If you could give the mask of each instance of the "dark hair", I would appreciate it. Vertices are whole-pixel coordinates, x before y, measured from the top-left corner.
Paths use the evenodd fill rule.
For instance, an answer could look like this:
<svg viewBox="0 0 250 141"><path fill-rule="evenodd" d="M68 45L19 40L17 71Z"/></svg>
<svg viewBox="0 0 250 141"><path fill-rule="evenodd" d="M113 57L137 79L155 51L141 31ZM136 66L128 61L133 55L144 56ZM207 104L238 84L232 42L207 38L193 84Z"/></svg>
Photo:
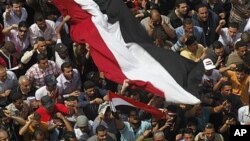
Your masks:
<svg viewBox="0 0 250 141"><path fill-rule="evenodd" d="M35 43L38 43L40 41L46 41L44 37L40 36L35 39Z"/></svg>
<svg viewBox="0 0 250 141"><path fill-rule="evenodd" d="M19 4L23 3L19 0L14 0L10 1L10 3L13 7L13 4Z"/></svg>
<svg viewBox="0 0 250 141"><path fill-rule="evenodd" d="M214 129L214 125L212 123L208 123L205 125L205 129Z"/></svg>
<svg viewBox="0 0 250 141"><path fill-rule="evenodd" d="M214 49L219 49L224 48L222 43L220 41L216 41L212 43L211 47Z"/></svg>
<svg viewBox="0 0 250 141"><path fill-rule="evenodd" d="M178 111L178 107L175 105L172 104L167 106L167 110L170 112L177 113Z"/></svg>
<svg viewBox="0 0 250 141"><path fill-rule="evenodd" d="M103 125L98 125L96 128L96 134L100 131L106 131L108 129Z"/></svg>
<svg viewBox="0 0 250 141"><path fill-rule="evenodd" d="M236 66L236 71L238 72L242 72L247 73L248 69L247 68L244 64L239 64L237 65Z"/></svg>
<svg viewBox="0 0 250 141"><path fill-rule="evenodd" d="M40 13L36 13L34 16L34 21L35 23L41 21L45 20L44 16Z"/></svg>
<svg viewBox="0 0 250 141"><path fill-rule="evenodd" d="M188 122L185 124L189 127L190 126L198 126L198 121L195 117L192 117L188 118L186 122Z"/></svg>
<svg viewBox="0 0 250 141"><path fill-rule="evenodd" d="M176 0L175 5L175 7L179 7L179 5L183 3L187 3L186 0Z"/></svg>
<svg viewBox="0 0 250 141"><path fill-rule="evenodd" d="M42 60L48 59L47 55L43 53L39 53L41 54L37 54L37 61L38 63Z"/></svg>
<svg viewBox="0 0 250 141"><path fill-rule="evenodd" d="M36 138L37 136L41 136L45 137L45 135L44 131L39 128L36 128L33 134L33 138Z"/></svg>
<svg viewBox="0 0 250 141"><path fill-rule="evenodd" d="M66 101L73 101L77 100L78 102L78 98L74 96L70 96L66 98Z"/></svg>
<svg viewBox="0 0 250 141"><path fill-rule="evenodd" d="M10 98L12 102L16 102L18 100L22 99L22 94L16 91L12 92L11 91Z"/></svg>
<svg viewBox="0 0 250 141"><path fill-rule="evenodd" d="M235 22L230 22L228 26L228 27L237 28L238 30L239 26L239 23Z"/></svg>
<svg viewBox="0 0 250 141"><path fill-rule="evenodd" d="M20 23L19 21L18 28L24 27L28 28L28 25L26 21L21 21Z"/></svg>
<svg viewBox="0 0 250 141"><path fill-rule="evenodd" d="M74 132L70 131L66 131L64 135L64 141L70 141L70 138L76 138L76 136Z"/></svg>
<svg viewBox="0 0 250 141"><path fill-rule="evenodd" d="M41 115L36 112L34 112L33 115L33 120L40 120L41 119Z"/></svg>
<svg viewBox="0 0 250 141"><path fill-rule="evenodd" d="M91 88L95 87L95 83L89 80L88 80L84 82L83 87L85 90Z"/></svg>
<svg viewBox="0 0 250 141"><path fill-rule="evenodd" d="M226 82L222 82L220 86L220 90L226 86L232 86L232 83L229 81L224 81Z"/></svg>
<svg viewBox="0 0 250 141"><path fill-rule="evenodd" d="M245 42L241 40L237 42L236 41L235 48L237 50L241 47L246 47L247 46L246 42Z"/></svg>
<svg viewBox="0 0 250 141"><path fill-rule="evenodd" d="M185 18L183 22L183 26L193 24L193 22L191 18Z"/></svg>
<svg viewBox="0 0 250 141"><path fill-rule="evenodd" d="M186 128L183 130L183 134L190 134L194 135L193 130L190 128Z"/></svg>
<svg viewBox="0 0 250 141"><path fill-rule="evenodd" d="M139 117L139 114L136 108L134 108L130 110L128 114L128 118L129 117L134 114L138 115Z"/></svg>
<svg viewBox="0 0 250 141"><path fill-rule="evenodd" d="M196 43L196 37L192 35L192 36L189 37L185 43L187 46L192 45L195 41Z"/></svg>
<svg viewBox="0 0 250 141"><path fill-rule="evenodd" d="M196 12L198 12L199 9L205 7L207 8L207 5L203 3L198 4L195 8Z"/></svg>
<svg viewBox="0 0 250 141"><path fill-rule="evenodd" d="M61 70L63 73L65 68L73 67L72 63L68 62L64 62L61 66Z"/></svg>

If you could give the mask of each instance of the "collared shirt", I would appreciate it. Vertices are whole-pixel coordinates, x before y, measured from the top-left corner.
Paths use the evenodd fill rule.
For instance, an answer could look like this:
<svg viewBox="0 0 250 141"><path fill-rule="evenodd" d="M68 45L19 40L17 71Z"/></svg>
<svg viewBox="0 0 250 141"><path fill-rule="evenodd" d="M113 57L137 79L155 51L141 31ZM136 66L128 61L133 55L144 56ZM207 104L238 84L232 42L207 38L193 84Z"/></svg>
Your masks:
<svg viewBox="0 0 250 141"><path fill-rule="evenodd" d="M58 76L57 79L58 83L59 91L63 93L61 94L64 95L74 92L72 91L80 90L81 86L81 81L79 72L75 69L73 69L73 78L71 80L67 80L64 75L63 73Z"/></svg>
<svg viewBox="0 0 250 141"><path fill-rule="evenodd" d="M238 114L238 121L239 121L241 125L243 125L247 123L250 123L250 116L249 109L249 105L245 106L244 106L240 108L239 107Z"/></svg>
<svg viewBox="0 0 250 141"><path fill-rule="evenodd" d="M228 57L226 62L226 66L228 66L232 64L237 64L235 65L239 64L243 64L244 62L242 58L238 55L237 51L233 51L235 52L230 53Z"/></svg>
<svg viewBox="0 0 250 141"><path fill-rule="evenodd" d="M249 96L248 92L249 88L249 81L250 77L249 75L245 77L242 81L240 81L237 79L237 75L235 71L232 71L228 70L226 75L228 76L230 81L232 85L232 93L240 96L241 100L244 106L245 105L249 104Z"/></svg>
<svg viewBox="0 0 250 141"><path fill-rule="evenodd" d="M120 130L121 136L121 141L134 141L141 135L142 135L145 130L147 130L151 129L151 125L150 123L145 121L141 121L141 125L138 127L137 131L134 131L129 122L124 122L124 126L125 125L123 129Z"/></svg>
<svg viewBox="0 0 250 141"><path fill-rule="evenodd" d="M233 47L234 45L238 40L239 39L241 38L241 33L238 32L235 37L232 38L229 34L228 28L222 28L220 33L219 40L223 45L225 49L226 53L230 53L230 50L233 50L229 47Z"/></svg>
<svg viewBox="0 0 250 141"><path fill-rule="evenodd" d="M15 45L17 53L21 54L22 53L29 47L30 43L29 37L27 32L27 35L24 41L20 40L20 38L18 36L18 31L16 30L11 30L10 33L10 35L6 37L7 42L8 41L12 41Z"/></svg>
<svg viewBox="0 0 250 141"><path fill-rule="evenodd" d="M11 71L7 71L7 77L5 81L4 82L0 81L0 85L4 90L11 89L15 89L17 86L17 78L15 74Z"/></svg>
<svg viewBox="0 0 250 141"><path fill-rule="evenodd" d="M197 26L193 26L193 34L196 38L198 43L203 44L201 45L206 45L205 36L205 35L202 28ZM179 40L181 36L182 37L185 33L183 26L179 26L181 27L176 28L175 32L176 31L177 40L178 38Z"/></svg>
<svg viewBox="0 0 250 141"><path fill-rule="evenodd" d="M29 29L30 35L31 44L34 45L36 38L41 36L45 38L45 40L51 40L56 41L56 35L55 26L55 22L54 22L50 20L45 20L47 28L46 27L45 31L40 30L40 29L35 22L33 25L31 25Z"/></svg>
<svg viewBox="0 0 250 141"><path fill-rule="evenodd" d="M47 86L44 86L40 87L40 88L36 90L35 95L36 100L41 100L42 97L48 95L49 95L54 98L56 99L57 98L59 94L57 93L59 92L57 87L53 92L53 94L52 96L52 92L48 91L46 87Z"/></svg>
<svg viewBox="0 0 250 141"><path fill-rule="evenodd" d="M186 48L188 47L184 48L185 49L181 51L180 55L184 57L193 61L194 61L200 58L202 55L204 51L203 52L204 47L200 44L198 44L198 48L196 52L194 53L188 50L190 49Z"/></svg>
<svg viewBox="0 0 250 141"><path fill-rule="evenodd" d="M7 77L5 81L4 82L0 81L0 94L4 93L6 90L15 90L15 88L16 88L18 84L16 75L11 71L7 71ZM0 100L0 105L5 105L6 107L7 101L7 97L1 97Z"/></svg>
<svg viewBox="0 0 250 141"><path fill-rule="evenodd" d="M6 17L6 12L3 13L4 22L4 26L5 28L12 25L13 24L17 24L18 26L19 22L23 21L27 21L26 20L28 16L27 12L25 8L22 8L21 11L21 17L17 16L11 9L10 15L10 19L7 20L5 17Z"/></svg>
<svg viewBox="0 0 250 141"><path fill-rule="evenodd" d="M212 70L212 74L209 76L205 74L202 76L202 83L205 84L203 83L207 81L211 82L212 86L219 81L222 76L220 72L218 71L220 70L214 69Z"/></svg>
<svg viewBox="0 0 250 141"><path fill-rule="evenodd" d="M52 61L48 60L48 68L47 68L44 70L40 69L37 63L35 64L30 68L28 70L25 75L26 75L30 82L34 84L33 85L37 88L39 88L45 85L44 81L44 77L47 75L51 74L55 76L58 76L61 72L61 71L57 66L54 61Z"/></svg>

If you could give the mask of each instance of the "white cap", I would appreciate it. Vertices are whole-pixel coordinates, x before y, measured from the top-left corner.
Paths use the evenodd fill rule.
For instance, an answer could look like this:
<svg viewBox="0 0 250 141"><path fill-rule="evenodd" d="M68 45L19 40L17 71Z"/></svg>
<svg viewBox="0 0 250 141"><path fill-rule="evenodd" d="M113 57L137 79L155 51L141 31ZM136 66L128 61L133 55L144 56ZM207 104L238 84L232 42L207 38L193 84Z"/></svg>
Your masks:
<svg viewBox="0 0 250 141"><path fill-rule="evenodd" d="M203 62L205 70L211 70L215 68L216 68L216 67L212 61L211 59L207 58L203 60Z"/></svg>

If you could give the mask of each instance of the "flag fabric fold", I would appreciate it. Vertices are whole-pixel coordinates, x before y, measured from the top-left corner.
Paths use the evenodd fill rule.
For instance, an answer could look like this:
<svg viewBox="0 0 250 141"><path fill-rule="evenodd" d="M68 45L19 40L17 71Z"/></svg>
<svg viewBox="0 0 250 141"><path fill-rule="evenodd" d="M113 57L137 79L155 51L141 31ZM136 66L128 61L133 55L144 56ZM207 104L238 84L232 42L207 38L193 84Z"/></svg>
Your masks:
<svg viewBox="0 0 250 141"><path fill-rule="evenodd" d="M114 107L122 105L131 106L142 110L149 113L153 116L159 119L161 119L165 118L165 114L164 112L160 110L155 107L151 106L141 102L133 100L133 99L126 97L116 94L115 94L111 92L109 92L109 99L111 103L112 106L110 107L114 106Z"/></svg>
<svg viewBox="0 0 250 141"><path fill-rule="evenodd" d="M135 85L141 87L145 90L166 98L166 101L175 103L194 104L201 102L197 98L182 88L162 65L146 50L142 46L136 42L125 42L120 27L120 22L118 21L110 25L106 15L102 14L97 4L92 0L75 0L75 3L71 0L66 0L62 1L58 0L52 0L57 8L65 15L67 14L71 16L71 36L74 41L80 43L86 43L90 44L90 53L99 70L103 72L106 78L114 81L120 84L122 84L125 79L129 79ZM177 67L176 71L178 71Z"/></svg>

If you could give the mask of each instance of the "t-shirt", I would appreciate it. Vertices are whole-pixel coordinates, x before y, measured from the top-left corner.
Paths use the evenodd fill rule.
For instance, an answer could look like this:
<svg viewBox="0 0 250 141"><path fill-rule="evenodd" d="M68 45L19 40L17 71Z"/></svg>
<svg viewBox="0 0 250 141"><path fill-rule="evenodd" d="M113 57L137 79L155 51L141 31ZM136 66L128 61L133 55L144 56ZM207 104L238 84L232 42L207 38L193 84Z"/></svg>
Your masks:
<svg viewBox="0 0 250 141"><path fill-rule="evenodd" d="M36 112L41 115L41 121L45 122L49 122L52 118L51 119L52 115L51 114L47 112L47 110L43 107L41 107L37 109ZM68 113L68 108L62 104L56 103L54 106L54 110L53 114L57 114L55 113L60 112L64 115L67 115Z"/></svg>

